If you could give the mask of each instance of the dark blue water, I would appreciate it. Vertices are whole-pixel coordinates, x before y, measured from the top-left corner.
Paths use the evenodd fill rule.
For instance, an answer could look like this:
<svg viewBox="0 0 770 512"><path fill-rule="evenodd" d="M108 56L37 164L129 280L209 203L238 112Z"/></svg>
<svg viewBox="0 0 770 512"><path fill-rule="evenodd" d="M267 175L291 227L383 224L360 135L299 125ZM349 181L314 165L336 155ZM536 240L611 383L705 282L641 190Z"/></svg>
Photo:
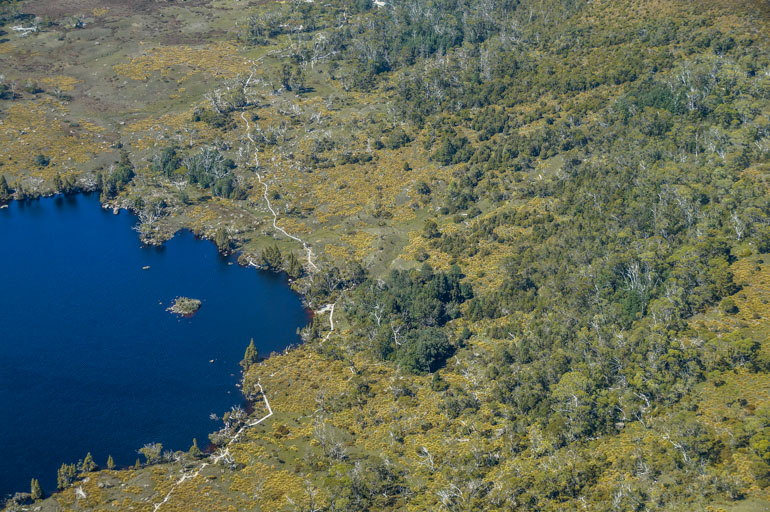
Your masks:
<svg viewBox="0 0 770 512"><path fill-rule="evenodd" d="M188 449L194 436L203 447L208 434L222 425L208 418L211 413L221 414L243 399L237 387L240 360L251 336L263 356L299 341L295 330L308 321L298 296L289 290L284 277L237 266L232 258L221 257L212 243L195 239L190 233L181 233L161 248L140 247L132 215L101 210L97 196L55 197L27 203L14 202L0 212L0 496L28 488L31 477L39 478L46 492L55 490L57 468L64 462L76 462L90 451L101 466L111 453L118 465L134 464L137 449L147 442L160 442L170 450ZM182 295L202 299L202 307L192 318L179 318L164 310L174 297Z"/></svg>

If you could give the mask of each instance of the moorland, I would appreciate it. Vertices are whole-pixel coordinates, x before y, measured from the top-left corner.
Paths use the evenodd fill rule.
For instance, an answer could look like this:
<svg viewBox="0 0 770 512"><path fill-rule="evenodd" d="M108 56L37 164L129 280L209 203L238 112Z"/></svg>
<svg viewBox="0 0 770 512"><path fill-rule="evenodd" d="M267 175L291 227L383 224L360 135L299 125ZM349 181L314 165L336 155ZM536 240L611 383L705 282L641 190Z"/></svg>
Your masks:
<svg viewBox="0 0 770 512"><path fill-rule="evenodd" d="M225 415L222 429L211 434L212 453L146 451L134 467L116 469L63 461L59 489L43 489L33 504L7 503L8 510L722 510L766 510L770 480L770 356L768 313L770 286L770 61L766 1L601 0L209 1L2 1L0 116L0 202L94 189L106 207L135 211L142 241L159 244L184 227L258 267L287 272L316 315L303 330L303 345L263 361L244 357L243 389L254 409Z"/></svg>

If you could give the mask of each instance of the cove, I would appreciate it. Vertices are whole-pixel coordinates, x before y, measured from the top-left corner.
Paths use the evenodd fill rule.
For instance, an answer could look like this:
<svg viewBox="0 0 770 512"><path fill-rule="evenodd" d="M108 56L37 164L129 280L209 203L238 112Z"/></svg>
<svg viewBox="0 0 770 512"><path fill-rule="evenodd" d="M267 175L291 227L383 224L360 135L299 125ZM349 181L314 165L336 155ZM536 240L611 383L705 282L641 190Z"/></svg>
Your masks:
<svg viewBox="0 0 770 512"><path fill-rule="evenodd" d="M56 471L63 462L75 463L90 451L99 465L104 466L110 453L118 466L133 464L138 456L136 450L148 442L163 442L164 449L187 450L195 436L202 448L208 443L207 435L222 425L208 416L222 413L241 402L239 361L252 336L262 357L298 342L297 329L309 320L298 296L290 290L284 276L238 266L234 257L222 257L211 242L198 240L188 232L181 232L162 247L143 247L132 228L137 220L125 211L117 215L102 209L95 194L12 203L0 211L0 437L3 449L0 470L0 496L29 489L30 478L38 478L47 494L56 489ZM202 300L201 309L191 318L180 318L165 311L176 296L188 296Z"/></svg>

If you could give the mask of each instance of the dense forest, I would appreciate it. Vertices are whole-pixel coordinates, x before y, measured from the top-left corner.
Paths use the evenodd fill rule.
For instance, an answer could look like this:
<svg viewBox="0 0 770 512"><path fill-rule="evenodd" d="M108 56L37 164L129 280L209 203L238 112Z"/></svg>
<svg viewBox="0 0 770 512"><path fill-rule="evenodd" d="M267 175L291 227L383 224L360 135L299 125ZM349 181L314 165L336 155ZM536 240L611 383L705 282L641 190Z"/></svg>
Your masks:
<svg viewBox="0 0 770 512"><path fill-rule="evenodd" d="M255 250L260 266L289 272L310 306L336 305L334 321L319 313L303 331L304 345L259 363L252 343L244 363L243 388L260 416L263 385L277 415L231 444L248 420L244 411L226 415L224 428L210 437L227 474L176 494L180 507L248 507L257 510L765 510L770 496L770 326L767 322L770 261L770 49L767 2L527 0L332 0L271 3L239 9L234 37L238 44L266 56L259 94L252 91L248 69L194 106L188 121L217 135L213 144L166 140L141 162L128 147L111 168L97 171L94 183L105 202L123 200L156 222L178 208L185 223L204 202L252 209L263 198L284 205L279 213L299 223L321 218L310 234L353 241L344 257L321 253L316 266L291 240L254 246L247 230L202 230L224 250ZM366 218L379 237L359 251L343 214L326 226L323 205L303 200L327 186L335 172L358 183ZM152 472L158 497L175 471L206 456L198 451L165 462L149 457L129 473L103 472L106 478L137 478L143 468ZM75 507L74 487L96 468L68 472L59 503ZM249 134L260 165L237 151L246 117L258 127ZM320 97L317 118L286 107L285 97L302 106ZM13 180L0 179L0 202L19 194ZM272 165L276 175L269 193L260 173ZM387 257L388 229L401 244ZM357 188L334 181L335 193ZM0 83L0 95L21 94ZM390 176L400 185L389 199Z"/></svg>

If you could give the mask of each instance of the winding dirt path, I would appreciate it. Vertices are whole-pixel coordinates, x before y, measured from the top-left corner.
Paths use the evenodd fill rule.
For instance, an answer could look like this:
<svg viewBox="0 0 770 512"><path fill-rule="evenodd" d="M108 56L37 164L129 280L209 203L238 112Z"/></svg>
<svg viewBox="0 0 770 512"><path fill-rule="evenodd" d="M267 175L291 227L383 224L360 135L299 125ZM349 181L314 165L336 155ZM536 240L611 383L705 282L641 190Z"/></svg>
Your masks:
<svg viewBox="0 0 770 512"><path fill-rule="evenodd" d="M273 411L261 384L258 381L257 385L263 397L268 413L261 418L244 423L229 440L225 447L221 450L208 461L201 464L195 471L184 473L174 484L162 501L154 504L153 512L157 512L164 504L168 503L176 489L185 481L196 478L207 466L215 464L222 460L231 457L229 448L240 436L245 429L258 425L273 415ZM254 148L254 159L258 181L264 188L263 196L269 210L273 216L273 227L287 237L300 243L307 254L307 264L316 273L319 269L312 260L313 252L310 246L300 238L289 233L277 224L278 215L271 205L268 195L268 185L264 182L260 173L258 155L255 142L250 132L250 124L242 111L241 116L246 126L246 136ZM330 335L334 329L333 317L335 304L329 304L318 313L330 311L330 323L331 329L324 340ZM247 81L246 86L251 82L254 73L252 72Z"/></svg>
<svg viewBox="0 0 770 512"><path fill-rule="evenodd" d="M257 170L256 175L260 183L264 188L263 196L269 210L273 216L273 228L282 233L287 237L301 243L307 254L307 258L308 266L314 271L318 271L318 267L312 262L313 251L307 243L298 237L289 233L284 229L277 225L277 221L278 217L277 213L273 208L268 197L268 185L263 180L259 170L259 165L258 154L256 148L256 144L250 132L250 124L242 111L240 115L246 125L246 135L250 142L254 147L254 162ZM246 83L247 87L253 76L253 72Z"/></svg>
<svg viewBox="0 0 770 512"><path fill-rule="evenodd" d="M264 399L268 414L257 420L244 423L236 432L221 451L216 455L212 457L211 462L203 462L195 471L188 473L184 473L175 483L166 495L163 500L155 504L153 511L156 512L165 504L169 501L172 495L179 485L188 480L196 478L207 466L215 464L221 460L230 457L229 446L236 441L244 430L257 425L264 421L274 414L262 386L258 381L257 385Z"/></svg>

